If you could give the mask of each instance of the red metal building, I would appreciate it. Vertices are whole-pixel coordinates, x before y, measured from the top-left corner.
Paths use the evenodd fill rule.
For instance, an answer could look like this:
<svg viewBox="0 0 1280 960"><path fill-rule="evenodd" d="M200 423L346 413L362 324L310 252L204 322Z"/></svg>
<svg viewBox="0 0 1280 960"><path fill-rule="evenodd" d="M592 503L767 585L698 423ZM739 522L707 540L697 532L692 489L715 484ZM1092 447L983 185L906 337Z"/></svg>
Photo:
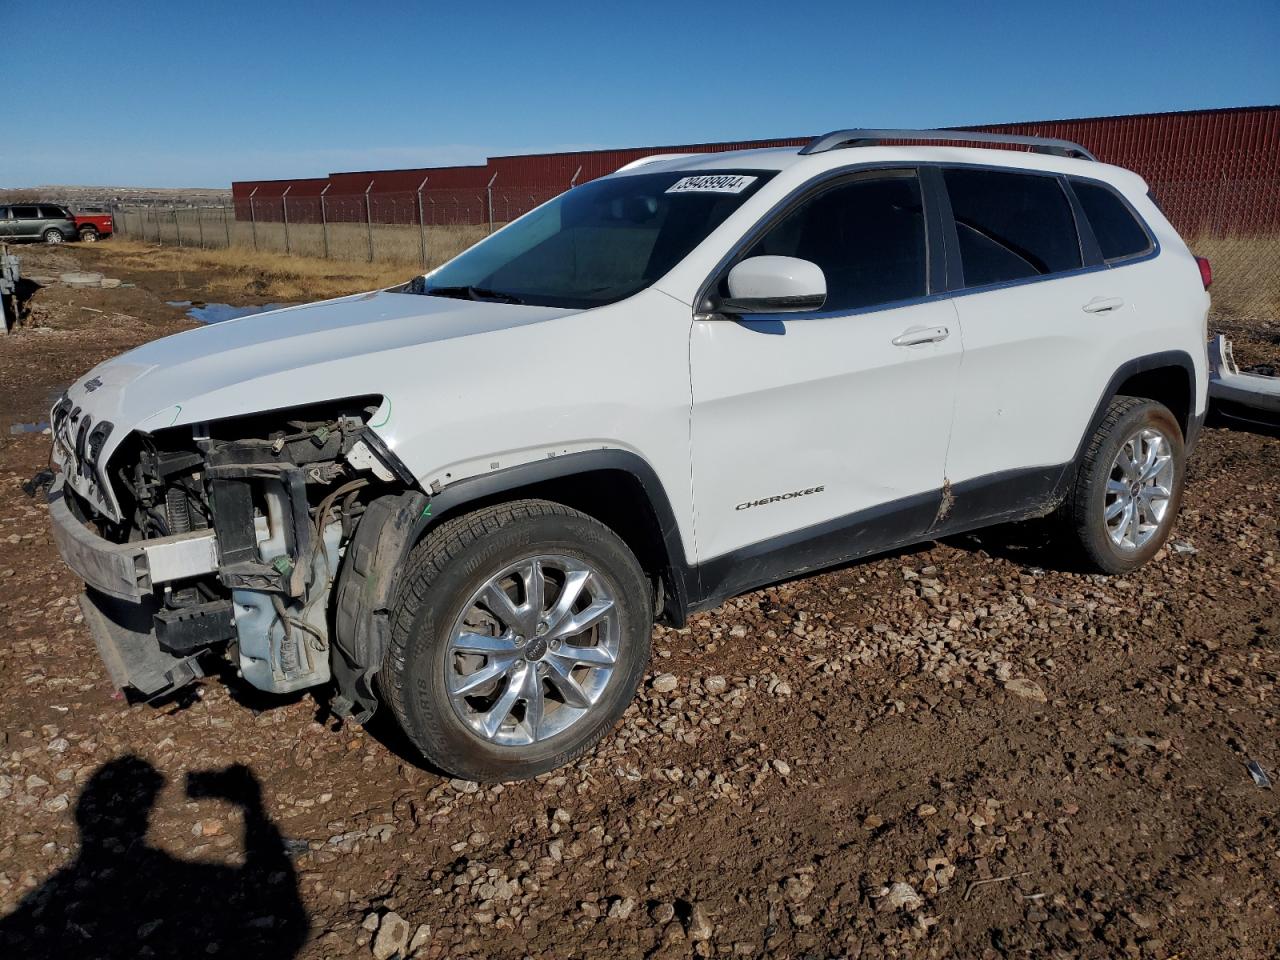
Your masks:
<svg viewBox="0 0 1280 960"><path fill-rule="evenodd" d="M1134 169L1147 180L1171 220L1184 234L1272 232L1280 229L1280 105L977 126L968 129L1063 138L1082 143L1103 161ZM657 153L713 152L748 148L803 145L808 136L778 139L491 157L482 165L332 173L326 178L234 182L232 188L237 220L306 222L371 220L376 223L429 224L505 222L574 185L609 174L632 160Z"/></svg>

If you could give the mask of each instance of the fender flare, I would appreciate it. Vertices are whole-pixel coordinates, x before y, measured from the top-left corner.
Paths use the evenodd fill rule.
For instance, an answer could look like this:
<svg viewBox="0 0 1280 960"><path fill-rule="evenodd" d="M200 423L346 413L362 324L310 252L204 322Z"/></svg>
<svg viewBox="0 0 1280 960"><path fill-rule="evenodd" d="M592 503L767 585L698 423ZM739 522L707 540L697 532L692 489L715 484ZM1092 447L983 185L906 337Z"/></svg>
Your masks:
<svg viewBox="0 0 1280 960"><path fill-rule="evenodd" d="M443 516L498 495L552 480L601 471L625 472L637 481L657 521L666 567L661 573L668 590L664 598L667 615L679 626L687 619L691 578L697 575L686 563L683 542L667 495L653 468L640 456L618 449L602 449L554 457L459 480L433 496L416 490L380 497L369 504L348 545L335 590L332 670L339 689L331 705L335 713L365 724L379 705L374 677L380 669L389 647L391 616L401 569L411 550Z"/></svg>
<svg viewBox="0 0 1280 960"><path fill-rule="evenodd" d="M666 568L662 573L669 592L665 599L666 612L674 622L684 625L696 573L688 564L684 544L674 512L664 487L651 465L638 454L616 448L602 448L550 457L493 471L454 482L439 492L429 496L427 510L421 518L414 542L440 517L470 503L487 499L524 487L588 473L611 471L630 475L638 484L656 520Z"/></svg>
<svg viewBox="0 0 1280 960"><path fill-rule="evenodd" d="M1090 439L1101 422L1112 399L1117 396L1122 383L1136 375L1162 368L1177 367L1186 372L1191 402L1189 407L1186 435L1183 439L1188 455L1194 445L1203 417L1195 409L1197 399L1195 366L1192 357L1184 350L1170 350L1137 357L1125 362L1114 372L1101 395L1083 434L1070 464L1071 469L1079 462Z"/></svg>

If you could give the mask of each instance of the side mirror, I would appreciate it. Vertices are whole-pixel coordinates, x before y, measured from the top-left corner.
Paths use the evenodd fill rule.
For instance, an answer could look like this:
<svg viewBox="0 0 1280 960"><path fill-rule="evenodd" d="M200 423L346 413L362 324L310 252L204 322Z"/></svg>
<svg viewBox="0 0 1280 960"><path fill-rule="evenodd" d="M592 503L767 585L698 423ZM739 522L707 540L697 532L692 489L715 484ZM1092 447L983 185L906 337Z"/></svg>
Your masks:
<svg viewBox="0 0 1280 960"><path fill-rule="evenodd" d="M715 305L716 310L733 314L747 314L801 312L820 309L825 302L827 291L825 277L821 268L813 262L791 257L766 255L745 259L732 268L727 279L729 297L720 299Z"/></svg>

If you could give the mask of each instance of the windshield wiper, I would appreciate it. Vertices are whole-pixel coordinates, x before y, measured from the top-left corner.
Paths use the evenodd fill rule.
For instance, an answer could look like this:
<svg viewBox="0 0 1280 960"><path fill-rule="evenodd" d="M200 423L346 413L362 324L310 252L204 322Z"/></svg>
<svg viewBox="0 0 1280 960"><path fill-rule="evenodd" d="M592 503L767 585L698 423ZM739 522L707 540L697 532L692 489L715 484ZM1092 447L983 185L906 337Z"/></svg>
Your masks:
<svg viewBox="0 0 1280 960"><path fill-rule="evenodd" d="M498 302L514 304L523 304L524 300L511 294L476 286L442 286L426 288L425 294L430 295L485 302Z"/></svg>

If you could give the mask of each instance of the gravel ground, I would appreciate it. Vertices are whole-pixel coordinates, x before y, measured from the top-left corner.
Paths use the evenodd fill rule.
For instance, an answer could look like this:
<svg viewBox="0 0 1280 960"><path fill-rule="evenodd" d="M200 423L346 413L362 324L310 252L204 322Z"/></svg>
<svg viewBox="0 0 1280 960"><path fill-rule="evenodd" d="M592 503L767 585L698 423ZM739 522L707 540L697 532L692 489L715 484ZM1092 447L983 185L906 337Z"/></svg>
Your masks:
<svg viewBox="0 0 1280 960"><path fill-rule="evenodd" d="M365 730L335 721L322 696L266 701L229 677L209 678L178 701L132 707L114 696L74 602L80 585L55 556L44 506L20 487L47 460L48 437L9 434L8 424L42 419L49 395L102 357L188 324L163 301L175 295L171 277L139 274L119 290L42 289L27 326L0 345L0 779L0 956L471 957L1273 957L1280 937L1277 790L1256 784L1247 765L1280 780L1277 727L1280 441L1209 428L1192 459L1185 507L1168 550L1132 577L1075 573L1046 543L1043 523L985 531L757 591L655 636L652 670L618 730L581 763L530 782L488 787L441 779L417 766L406 743L384 720ZM1280 361L1280 325L1236 318L1230 327L1253 364ZM96 248L21 252L29 273L82 264L110 272L109 243Z"/></svg>

